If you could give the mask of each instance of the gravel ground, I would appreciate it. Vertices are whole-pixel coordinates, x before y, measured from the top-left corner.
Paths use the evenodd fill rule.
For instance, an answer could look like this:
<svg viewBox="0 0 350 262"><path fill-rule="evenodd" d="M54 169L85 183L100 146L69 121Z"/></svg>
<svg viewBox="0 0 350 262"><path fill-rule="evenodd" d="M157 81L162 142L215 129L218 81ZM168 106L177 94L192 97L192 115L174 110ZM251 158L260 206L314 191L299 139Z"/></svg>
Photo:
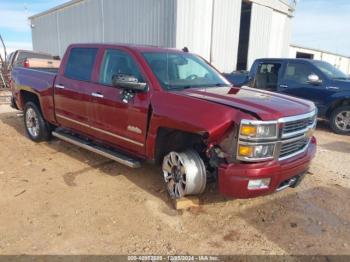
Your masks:
<svg viewBox="0 0 350 262"><path fill-rule="evenodd" d="M201 199L202 205L198 208L185 211L174 211L163 189L160 172L157 167L146 165L142 169L133 170L61 141L55 139L47 143L36 144L26 138L23 125L23 119L7 106L0 105L0 254L217 254L350 254L350 136L337 136L330 132L326 123L320 123L316 134L319 144L317 156L312 165L310 172L298 188L286 190L276 194L255 199L243 200L226 199L217 193L214 185L209 186Z"/></svg>

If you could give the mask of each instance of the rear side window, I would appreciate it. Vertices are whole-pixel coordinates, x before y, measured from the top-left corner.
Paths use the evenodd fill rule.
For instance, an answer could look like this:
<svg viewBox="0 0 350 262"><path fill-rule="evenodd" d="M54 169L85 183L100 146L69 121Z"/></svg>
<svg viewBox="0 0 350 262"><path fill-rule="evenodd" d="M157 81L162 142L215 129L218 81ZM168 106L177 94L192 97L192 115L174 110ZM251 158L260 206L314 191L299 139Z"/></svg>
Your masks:
<svg viewBox="0 0 350 262"><path fill-rule="evenodd" d="M69 55L68 61L65 68L64 76L71 79L83 81L90 81L96 56L98 49L96 48L72 48Z"/></svg>
<svg viewBox="0 0 350 262"><path fill-rule="evenodd" d="M260 63L258 67L257 73L255 79L254 87L259 89L263 89L271 91L276 91L277 89L279 70L280 72L281 64L279 63Z"/></svg>

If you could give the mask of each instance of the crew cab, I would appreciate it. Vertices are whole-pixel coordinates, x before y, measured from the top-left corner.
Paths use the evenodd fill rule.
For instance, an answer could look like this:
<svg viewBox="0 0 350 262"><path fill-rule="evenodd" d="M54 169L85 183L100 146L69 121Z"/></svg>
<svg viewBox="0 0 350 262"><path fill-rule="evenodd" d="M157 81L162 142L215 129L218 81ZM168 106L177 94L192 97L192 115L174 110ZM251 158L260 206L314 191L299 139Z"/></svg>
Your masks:
<svg viewBox="0 0 350 262"><path fill-rule="evenodd" d="M18 67L13 70L14 87L13 96L16 104L24 113L24 124L29 138L37 142L47 140L53 136L104 156L133 168L140 167L145 160L161 165L163 179L171 198L180 198L186 195L200 194L205 190L207 182L216 181L220 192L228 197L247 198L260 196L298 185L306 173L316 150L316 140L313 133L316 123L316 108L312 102L266 91L257 91L248 87L236 88L203 59L196 55L178 50L146 46L101 44L74 44L68 47L57 73Z"/></svg>
<svg viewBox="0 0 350 262"><path fill-rule="evenodd" d="M239 86L246 85L259 89L282 93L310 100L314 102L318 109L318 117L329 120L330 126L335 133L350 135L350 79L347 75L328 63L324 61L305 59L257 59L254 63L249 73L240 74L229 74L225 77L232 83Z"/></svg>

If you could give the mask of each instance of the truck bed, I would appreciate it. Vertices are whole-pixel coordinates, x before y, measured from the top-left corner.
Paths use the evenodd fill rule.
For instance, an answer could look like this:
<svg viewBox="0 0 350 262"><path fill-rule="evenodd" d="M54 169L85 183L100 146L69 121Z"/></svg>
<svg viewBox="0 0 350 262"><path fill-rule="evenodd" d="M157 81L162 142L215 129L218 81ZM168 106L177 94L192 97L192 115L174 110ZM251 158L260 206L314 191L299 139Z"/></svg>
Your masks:
<svg viewBox="0 0 350 262"><path fill-rule="evenodd" d="M43 113L45 117L48 121L54 120L54 92L53 88L56 77L56 73L55 73L58 69L47 68L33 69L29 68L15 67L12 71L12 77L14 84L12 92L16 102L18 108L23 108L23 104L20 97L20 92L27 91L38 94Z"/></svg>

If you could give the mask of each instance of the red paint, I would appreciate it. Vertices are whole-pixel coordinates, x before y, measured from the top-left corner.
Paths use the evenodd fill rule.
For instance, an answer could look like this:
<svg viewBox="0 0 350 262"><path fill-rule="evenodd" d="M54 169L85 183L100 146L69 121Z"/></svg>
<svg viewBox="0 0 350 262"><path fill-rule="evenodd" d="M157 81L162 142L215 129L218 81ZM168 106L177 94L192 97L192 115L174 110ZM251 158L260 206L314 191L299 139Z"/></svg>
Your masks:
<svg viewBox="0 0 350 262"><path fill-rule="evenodd" d="M170 128L206 136L205 142L209 145L219 144L235 124L239 124L241 119L275 120L282 117L307 113L314 109L314 105L304 100L248 88L222 87L214 88L192 89L168 92L162 89L158 81L142 56L142 52L182 52L177 50L152 47L144 47L129 45L86 44L76 44L69 47L61 62L61 66L57 75L40 71L22 68L15 68L12 73L12 77L15 83L14 94L17 105L21 110L24 106L20 92L24 90L34 93L38 96L44 117L50 123L72 129L98 141L121 149L144 159L154 160L156 140L159 128ZM274 188L263 191L248 192L246 188L247 178L252 177L260 177L273 176L273 188L281 180L307 168L314 153L315 147L315 142L310 148L307 154L299 159L293 159L286 163L266 162L258 164L236 164L222 165L219 169L219 179L220 191L227 195L237 197L251 197L272 192ZM144 93L137 93L133 101L127 104L121 102L121 93L122 89L104 85L98 83L102 60L106 49L117 49L125 51L136 61L144 78L148 84L149 91ZM69 79L64 76L64 72L70 50L75 47L92 47L98 49L91 81L85 82ZM143 133L128 132L127 126L139 127ZM136 144L120 139L107 133L114 134L136 142ZM103 95L103 99L90 96L93 92ZM58 84L66 87L62 90L54 86ZM103 130L107 132L96 131L96 129ZM74 120L69 122L66 118Z"/></svg>
<svg viewBox="0 0 350 262"><path fill-rule="evenodd" d="M23 67L27 68L31 67L30 66L29 62L26 58L23 63Z"/></svg>
<svg viewBox="0 0 350 262"><path fill-rule="evenodd" d="M273 161L256 164L236 164L224 165L219 168L219 191L226 196L236 198L250 198L274 193L280 184L284 181L297 175L303 174L308 170L310 163L316 152L316 139L313 137L307 151L303 155L279 162ZM264 178L271 178L270 186L266 189L254 190L248 190L247 187L250 179L261 179Z"/></svg>

